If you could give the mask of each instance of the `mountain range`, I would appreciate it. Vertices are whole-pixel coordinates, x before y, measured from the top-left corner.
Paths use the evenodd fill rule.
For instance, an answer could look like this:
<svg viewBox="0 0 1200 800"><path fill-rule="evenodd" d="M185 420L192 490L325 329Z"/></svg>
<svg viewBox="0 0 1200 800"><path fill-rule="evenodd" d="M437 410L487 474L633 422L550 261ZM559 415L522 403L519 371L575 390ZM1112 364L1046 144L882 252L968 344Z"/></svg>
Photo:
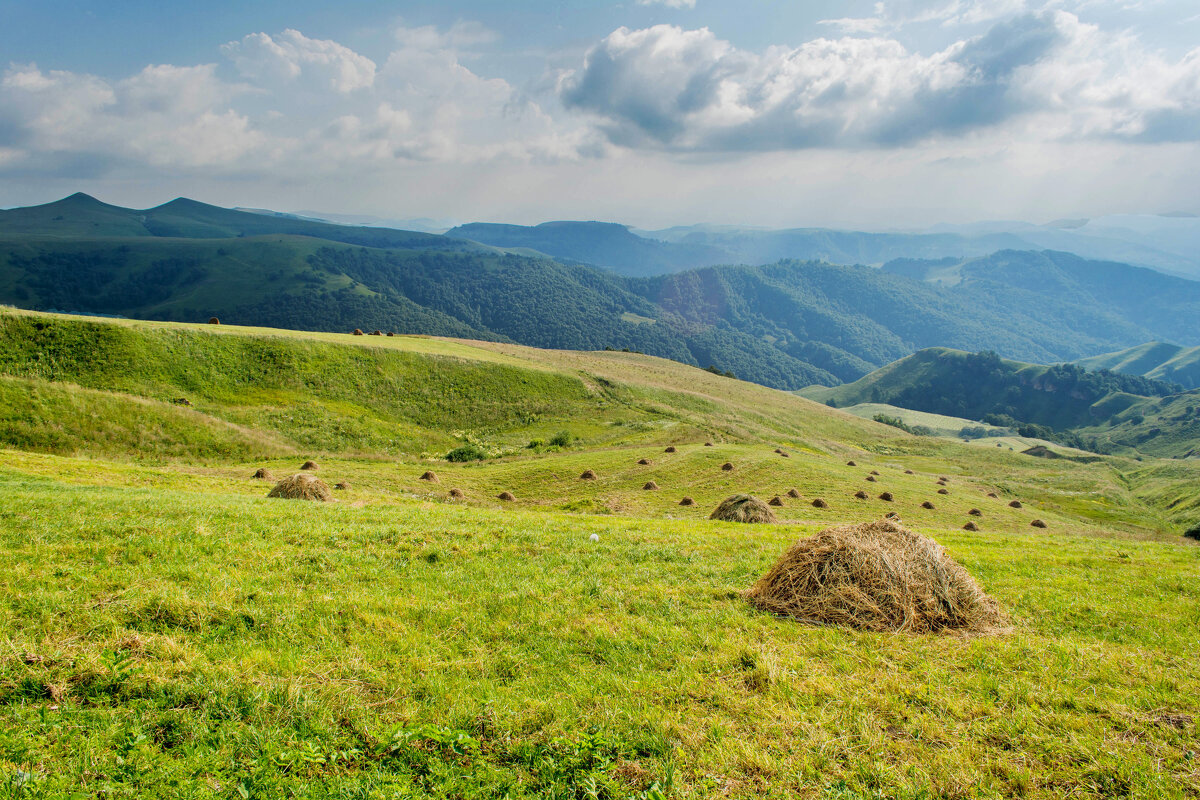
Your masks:
<svg viewBox="0 0 1200 800"><path fill-rule="evenodd" d="M0 211L0 302L32 309L86 312L164 320L203 321L213 316L239 324L348 332L355 328L515 342L549 348L639 350L785 389L851 381L924 347L945 346L969 351L992 349L1007 357L1042 363L1077 359L1158 340L1199 346L1200 283L1144 268L1054 252L1004 251L972 258L894 259L881 268L792 259L766 265L665 268L682 253L702 256L707 246L648 240L619 225L562 223L537 226L542 240L529 240L521 228L499 237L496 226L460 226L445 236L386 228L339 225L287 215L225 209L182 198L145 211L122 208L79 194L48 205ZM597 267L614 254L643 265L637 276ZM575 243L571 252L558 249L564 240Z"/></svg>

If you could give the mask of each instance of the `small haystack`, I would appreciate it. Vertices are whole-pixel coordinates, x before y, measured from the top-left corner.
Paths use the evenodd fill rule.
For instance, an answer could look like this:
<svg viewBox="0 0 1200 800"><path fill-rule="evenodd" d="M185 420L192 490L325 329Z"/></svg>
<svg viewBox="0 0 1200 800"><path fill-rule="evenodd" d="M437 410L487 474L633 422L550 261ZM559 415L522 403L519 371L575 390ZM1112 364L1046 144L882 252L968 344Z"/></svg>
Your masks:
<svg viewBox="0 0 1200 800"><path fill-rule="evenodd" d="M580 480L596 480L597 476L595 472L591 469L587 469L579 476Z"/></svg>
<svg viewBox="0 0 1200 800"><path fill-rule="evenodd" d="M649 481L642 486L643 490L658 490L659 486L653 481Z"/></svg>
<svg viewBox="0 0 1200 800"><path fill-rule="evenodd" d="M220 321L218 317L214 316L208 320L208 324L215 325L220 325Z"/></svg>
<svg viewBox="0 0 1200 800"><path fill-rule="evenodd" d="M871 482L876 482L877 480L875 476L871 475L867 475L865 479L866 481Z"/></svg>
<svg viewBox="0 0 1200 800"><path fill-rule="evenodd" d="M730 497L721 502L709 518L715 520L749 523L772 523L777 522L769 506L759 499L749 495L739 494Z"/></svg>
<svg viewBox="0 0 1200 800"><path fill-rule="evenodd" d="M652 461L646 458L643 458L638 460L637 464L642 465L652 465Z"/></svg>
<svg viewBox="0 0 1200 800"><path fill-rule="evenodd" d="M860 490L855 493L854 498L862 500L867 500L869 497L865 491Z"/></svg>
<svg viewBox="0 0 1200 800"><path fill-rule="evenodd" d="M1033 519L1030 524L1032 527L1041 528L1043 529L1047 527L1046 523L1040 519Z"/></svg>
<svg viewBox="0 0 1200 800"><path fill-rule="evenodd" d="M847 466L853 467L857 466L856 462L852 460L851 460L847 462L846 461Z"/></svg>
<svg viewBox="0 0 1200 800"><path fill-rule="evenodd" d="M949 493L948 489L942 488L941 488L937 490L937 493L941 495L948 495Z"/></svg>
<svg viewBox="0 0 1200 800"><path fill-rule="evenodd" d="M872 470L869 475L876 476L880 476L881 474L880 472L876 470Z"/></svg>
<svg viewBox="0 0 1200 800"><path fill-rule="evenodd" d="M508 501L515 501L515 496L511 493L507 491L503 491L497 496L499 500Z"/></svg>
<svg viewBox="0 0 1200 800"><path fill-rule="evenodd" d="M787 492L787 496L795 499L799 499L802 497L801 493L797 490L793 488Z"/></svg>
<svg viewBox="0 0 1200 800"><path fill-rule="evenodd" d="M669 446L664 449L665 454L666 453L676 453L677 451L676 447L674 446Z"/></svg>
<svg viewBox="0 0 1200 800"><path fill-rule="evenodd" d="M987 495L990 498L996 498L999 496L994 492L988 492Z"/></svg>
<svg viewBox="0 0 1200 800"><path fill-rule="evenodd" d="M1008 505L1012 508L1019 509L1023 507L1022 503L1018 500L1012 500Z"/></svg>
<svg viewBox="0 0 1200 800"><path fill-rule="evenodd" d="M724 471L731 471L735 468L731 462L727 462L721 465L721 469Z"/></svg>
<svg viewBox="0 0 1200 800"><path fill-rule="evenodd" d="M950 478L945 476L939 476L939 480L943 482L947 482L951 479Z"/></svg>
<svg viewBox="0 0 1200 800"><path fill-rule="evenodd" d="M904 471L906 475L911 475L916 474L911 469L907 469Z"/></svg>
<svg viewBox="0 0 1200 800"><path fill-rule="evenodd" d="M769 502L768 500L768 505L775 507L783 507L784 503L781 497L775 495Z"/></svg>
<svg viewBox="0 0 1200 800"><path fill-rule="evenodd" d="M312 476L299 473L279 481L267 496L271 498L294 499L328 502L334 500L329 488L323 481Z"/></svg>
<svg viewBox="0 0 1200 800"><path fill-rule="evenodd" d="M921 505L922 508L929 510L935 510L935 507L933 503L929 501L924 501Z"/></svg>
<svg viewBox="0 0 1200 800"><path fill-rule="evenodd" d="M680 506L693 506L696 504L693 498L685 496L679 503Z"/></svg>
<svg viewBox="0 0 1200 800"><path fill-rule="evenodd" d="M350 490L350 482L339 482L335 484L334 489L337 490Z"/></svg>
<svg viewBox="0 0 1200 800"><path fill-rule="evenodd" d="M301 470L314 471L318 469L318 465L315 461L309 460L302 464Z"/></svg>
<svg viewBox="0 0 1200 800"><path fill-rule="evenodd" d="M254 473L253 478L267 480L274 480L274 477L270 470L264 468L260 468Z"/></svg>
<svg viewBox="0 0 1200 800"><path fill-rule="evenodd" d="M982 517L982 510L975 508L971 508L968 513L971 516Z"/></svg>
<svg viewBox="0 0 1200 800"><path fill-rule="evenodd" d="M826 501L820 498L817 498L812 501L811 505L816 508L825 509L829 507Z"/></svg>
<svg viewBox="0 0 1200 800"><path fill-rule="evenodd" d="M353 330L352 335L356 336L360 336L364 335L363 330L357 328Z"/></svg>
<svg viewBox="0 0 1200 800"><path fill-rule="evenodd" d="M891 502L895 499L892 493L885 491L879 495L879 499L887 502Z"/></svg>
<svg viewBox="0 0 1200 800"><path fill-rule="evenodd" d="M378 330L371 331L373 332L369 335L376 336L382 336L382 331Z"/></svg>
<svg viewBox="0 0 1200 800"><path fill-rule="evenodd" d="M388 331L386 335L389 337L394 337L396 334L392 331Z"/></svg>
<svg viewBox="0 0 1200 800"><path fill-rule="evenodd" d="M761 610L811 623L841 625L870 631L924 633L952 630L982 633L1001 631L1007 624L995 601L987 596L966 570L950 558L939 544L887 520L852 526L831 527L797 543L745 594L750 603Z"/></svg>
<svg viewBox="0 0 1200 800"><path fill-rule="evenodd" d="M784 451L780 448L775 448L774 452L777 454L782 454Z"/></svg>
<svg viewBox="0 0 1200 800"><path fill-rule="evenodd" d="M779 454L785 458L790 458L790 454L787 452L783 452Z"/></svg>
<svg viewBox="0 0 1200 800"><path fill-rule="evenodd" d="M440 481L438 477L434 472L430 471L426 471L420 476L420 480L429 482L434 483L439 483Z"/></svg>
<svg viewBox="0 0 1200 800"><path fill-rule="evenodd" d="M970 531L978 531L979 529L977 525L973 521L969 521L963 526L963 530Z"/></svg>
<svg viewBox="0 0 1200 800"><path fill-rule="evenodd" d="M464 493L461 489L455 488L451 488L448 493L448 497L452 499L461 499L465 497Z"/></svg>
<svg viewBox="0 0 1200 800"><path fill-rule="evenodd" d="M710 447L714 446L712 442L708 441L710 442L705 442L704 445L706 447Z"/></svg>

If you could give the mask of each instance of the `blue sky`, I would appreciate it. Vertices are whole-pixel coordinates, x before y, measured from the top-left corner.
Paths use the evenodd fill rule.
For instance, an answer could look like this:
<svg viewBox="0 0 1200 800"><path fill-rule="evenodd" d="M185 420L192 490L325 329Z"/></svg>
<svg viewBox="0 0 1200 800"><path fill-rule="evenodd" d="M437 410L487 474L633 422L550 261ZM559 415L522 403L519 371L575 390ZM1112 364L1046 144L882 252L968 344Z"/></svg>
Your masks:
<svg viewBox="0 0 1200 800"><path fill-rule="evenodd" d="M532 222L561 218L599 218L652 227L696 222L893 228L992 218L1051 218L1200 209L1194 190L1200 168L1200 7L1192 0L894 0L888 2L633 0L626 2L253 2L0 2L0 206L43 202L80 189L119 203L146 207L182 194L215 203L406 217Z"/></svg>

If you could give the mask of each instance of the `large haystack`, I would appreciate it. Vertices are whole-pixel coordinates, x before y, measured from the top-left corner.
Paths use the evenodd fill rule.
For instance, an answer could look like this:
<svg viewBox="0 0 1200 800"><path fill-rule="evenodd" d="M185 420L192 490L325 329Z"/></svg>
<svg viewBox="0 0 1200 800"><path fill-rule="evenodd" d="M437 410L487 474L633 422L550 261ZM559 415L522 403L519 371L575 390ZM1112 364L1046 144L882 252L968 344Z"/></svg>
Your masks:
<svg viewBox="0 0 1200 800"><path fill-rule="evenodd" d="M899 631L919 633L953 630L979 633L998 632L1007 624L995 601L984 593L975 580L934 541L884 520L860 525L833 527L796 543L745 595L756 608L811 623L840 625L872 631Z"/></svg>
<svg viewBox="0 0 1200 800"><path fill-rule="evenodd" d="M769 506L759 499L749 495L734 495L722 501L710 516L710 519L748 523L774 523L776 519Z"/></svg>
<svg viewBox="0 0 1200 800"><path fill-rule="evenodd" d="M270 498L296 499L328 502L333 500L333 496L328 486L318 478L303 473L299 473L280 480L268 494Z"/></svg>

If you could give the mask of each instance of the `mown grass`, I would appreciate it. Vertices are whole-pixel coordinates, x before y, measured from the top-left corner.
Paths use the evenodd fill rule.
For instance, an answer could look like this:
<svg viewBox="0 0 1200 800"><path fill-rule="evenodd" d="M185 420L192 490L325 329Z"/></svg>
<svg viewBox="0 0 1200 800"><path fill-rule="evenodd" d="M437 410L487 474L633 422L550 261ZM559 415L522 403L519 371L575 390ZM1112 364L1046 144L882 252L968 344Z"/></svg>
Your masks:
<svg viewBox="0 0 1200 800"><path fill-rule="evenodd" d="M1083 465L916 437L784 394L631 353L567 353L403 337L348 344L288 333L190 331L186 326L83 321L63 334L83 339L0 354L0 433L0 664L0 797L810 797L814 798L1197 797L1196 717L1200 712L1200 548L1179 536L1179 524L1200 514L1195 463L1111 458ZM872 520L889 511L946 546L1012 617L1011 634L981 638L893 636L801 625L753 611L739 595L796 539L832 523ZM333 505L266 499L270 483L249 477L260 465L286 476L314 456L326 482L349 481ZM783 525L739 526L705 519L720 498L742 490L768 498L794 487L805 496L778 509ZM445 463L441 446L470 438L503 455L470 464ZM108 335L120 360L78 352ZM436 386L461 398L412 410ZM566 446L523 447L565 428ZM186 385L192 408L169 403Z"/></svg>
<svg viewBox="0 0 1200 800"><path fill-rule="evenodd" d="M1183 797L1200 789L1192 751L1200 674L1192 652L1200 620L1196 548L1053 533L1035 543L1025 535L929 528L1013 615L1014 634L985 638L885 636L802 626L752 611L738 596L793 539L816 526L740 526L692 520L644 520L424 504L319 506L218 493L81 486L9 473L0 478L4 570L0 617L6 640L0 663L0 701L5 707L0 765L31 796L239 796L589 796L632 796L657 786L670 796L954 797L1051 796Z"/></svg>

